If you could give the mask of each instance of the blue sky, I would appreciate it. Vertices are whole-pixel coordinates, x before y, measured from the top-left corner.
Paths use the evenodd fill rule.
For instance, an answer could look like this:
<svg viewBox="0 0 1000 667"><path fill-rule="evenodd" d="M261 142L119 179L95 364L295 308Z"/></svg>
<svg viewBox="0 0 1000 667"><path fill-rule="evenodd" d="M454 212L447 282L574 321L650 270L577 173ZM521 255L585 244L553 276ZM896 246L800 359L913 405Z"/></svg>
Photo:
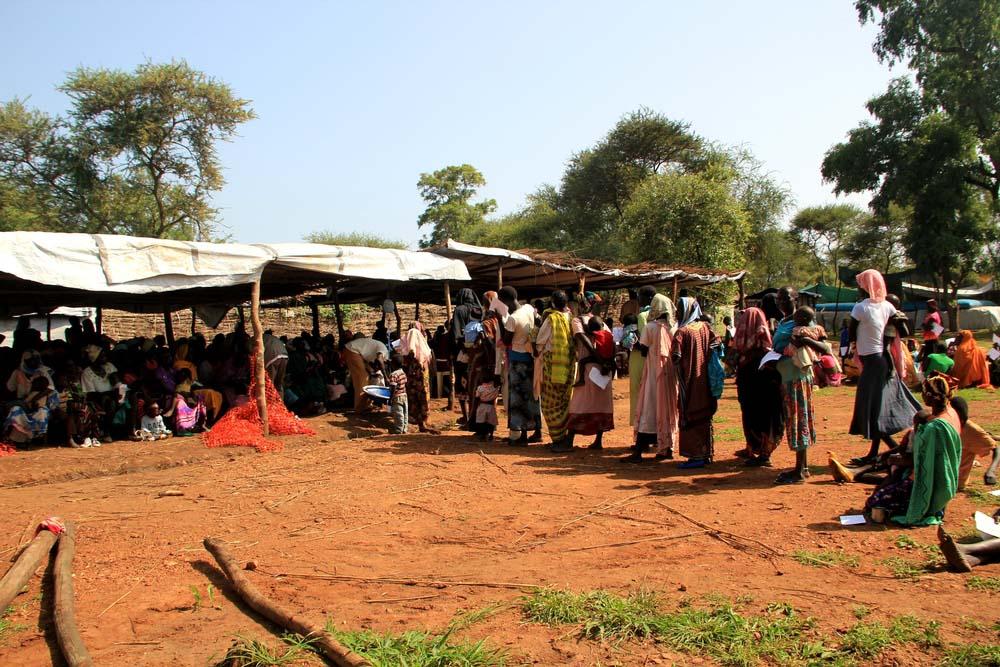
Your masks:
<svg viewBox="0 0 1000 667"><path fill-rule="evenodd" d="M800 207L835 201L818 172L824 152L865 116L864 101L883 90L891 74L870 52L875 29L859 26L851 0L560 2L469 3L465 2L34 2L9 0L0 6L0 36L5 44L0 71L0 98L29 97L30 104L54 113L66 110L66 98L54 89L76 65L130 69L143 61L179 59L231 85L238 95L251 99L259 118L245 125L234 142L220 147L228 184L214 200L236 241L294 241L313 230L366 231L417 243L416 219L423 207L415 186L420 173L465 161L479 168L489 181L483 194L497 199L501 212L514 211L540 183L558 183L569 155L598 141L622 115L643 105L690 123L695 131L711 140L748 146L792 191Z"/></svg>

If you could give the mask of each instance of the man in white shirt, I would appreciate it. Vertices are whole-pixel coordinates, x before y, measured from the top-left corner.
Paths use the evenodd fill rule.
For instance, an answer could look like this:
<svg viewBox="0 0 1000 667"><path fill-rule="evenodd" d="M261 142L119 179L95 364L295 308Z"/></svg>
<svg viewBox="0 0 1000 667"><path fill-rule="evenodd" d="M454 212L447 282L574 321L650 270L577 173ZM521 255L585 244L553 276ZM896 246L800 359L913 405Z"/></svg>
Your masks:
<svg viewBox="0 0 1000 667"><path fill-rule="evenodd" d="M542 438L541 431L541 418L539 401L534 396L534 360L532 346L535 330L535 308L529 304L520 304L516 290L509 285L499 289L498 299L508 308L509 313L504 323L503 341L509 350L508 380L509 384L509 403L506 407L509 431L509 444L513 446L527 446L529 442L540 442ZM528 431L534 432L529 440Z"/></svg>
<svg viewBox="0 0 1000 667"><path fill-rule="evenodd" d="M343 356L350 373L355 400L354 407L355 412L362 413L371 411L372 406L371 401L363 391L363 387L368 384L369 366L382 371L385 376L385 363L389 357L388 348L381 342L358 334L354 339L345 344Z"/></svg>

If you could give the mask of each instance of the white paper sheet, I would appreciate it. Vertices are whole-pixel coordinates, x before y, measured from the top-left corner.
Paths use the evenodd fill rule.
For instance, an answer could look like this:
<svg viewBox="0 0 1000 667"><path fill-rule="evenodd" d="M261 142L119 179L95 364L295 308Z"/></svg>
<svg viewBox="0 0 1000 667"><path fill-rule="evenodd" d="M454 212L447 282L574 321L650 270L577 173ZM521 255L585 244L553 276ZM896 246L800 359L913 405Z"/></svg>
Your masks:
<svg viewBox="0 0 1000 667"><path fill-rule="evenodd" d="M988 495L996 496L1000 496L1000 489L996 490L992 490L988 492L990 494Z"/></svg>
<svg viewBox="0 0 1000 667"><path fill-rule="evenodd" d="M936 336L940 336L945 330L943 326L935 322L936 323L932 323L931 330Z"/></svg>
<svg viewBox="0 0 1000 667"><path fill-rule="evenodd" d="M977 511L974 516L975 526L983 540L987 539L1000 538L1000 526L990 515Z"/></svg>
<svg viewBox="0 0 1000 667"><path fill-rule="evenodd" d="M592 382L601 389L605 389L612 380L611 376L602 374L597 366L591 366L588 376L591 382Z"/></svg>
<svg viewBox="0 0 1000 667"><path fill-rule="evenodd" d="M844 515L840 516L840 521L841 525L849 526L854 525L861 525L866 523L865 515L858 515Z"/></svg>
<svg viewBox="0 0 1000 667"><path fill-rule="evenodd" d="M991 360L995 360L1000 358L1000 350L995 348L991 348L987 353L988 358Z"/></svg>
<svg viewBox="0 0 1000 667"><path fill-rule="evenodd" d="M778 361L782 358L781 354L772 350L767 353L762 359L758 368L762 368L766 364L773 361Z"/></svg>

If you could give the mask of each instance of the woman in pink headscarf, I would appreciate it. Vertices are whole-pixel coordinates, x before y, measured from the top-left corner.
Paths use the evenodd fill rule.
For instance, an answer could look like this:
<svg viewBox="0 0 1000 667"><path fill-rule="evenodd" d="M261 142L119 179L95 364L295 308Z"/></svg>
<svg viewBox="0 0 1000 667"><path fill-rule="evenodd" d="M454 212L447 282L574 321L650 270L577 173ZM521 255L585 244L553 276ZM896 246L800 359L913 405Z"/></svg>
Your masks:
<svg viewBox="0 0 1000 667"><path fill-rule="evenodd" d="M436 430L430 428L427 423L429 415L429 363L434 359L419 322L415 322L401 339L399 351L403 359L403 369L407 377L406 387L409 416L409 421L417 425L420 432L438 434Z"/></svg>
<svg viewBox="0 0 1000 667"><path fill-rule="evenodd" d="M858 274L856 278L859 290L865 298L853 307L849 326L850 340L855 341L858 356L863 364L856 391L853 415L849 433L853 435L860 435L870 441L870 450L866 456L851 460L854 465L865 465L876 460L880 444L884 439L890 446L895 446L890 433L883 432L879 422L882 416L883 394L892 372L892 361L886 353L884 338L886 325L898 310L886 299L887 291L884 279L877 270L869 269Z"/></svg>

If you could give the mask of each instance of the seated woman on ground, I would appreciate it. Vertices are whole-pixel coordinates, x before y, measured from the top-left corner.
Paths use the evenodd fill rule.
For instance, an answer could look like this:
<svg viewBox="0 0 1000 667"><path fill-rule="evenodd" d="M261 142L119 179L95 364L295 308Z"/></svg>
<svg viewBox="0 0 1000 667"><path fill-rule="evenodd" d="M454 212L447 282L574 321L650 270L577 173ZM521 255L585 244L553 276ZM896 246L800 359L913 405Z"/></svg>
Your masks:
<svg viewBox="0 0 1000 667"><path fill-rule="evenodd" d="M26 444L42 439L47 435L50 417L59 407L59 399L48 378L44 376L38 376L31 380L26 396L12 405L5 421L0 439L20 444Z"/></svg>
<svg viewBox="0 0 1000 667"><path fill-rule="evenodd" d="M865 506L865 512L878 524L889 520L907 526L939 524L944 515L944 510L957 491L961 443L959 434L961 429L959 417L949 404L953 389L944 376L937 375L927 379L923 385L924 400L931 412L927 422L915 426L912 437L912 463L901 458L900 463L902 474L891 477L870 496Z"/></svg>

